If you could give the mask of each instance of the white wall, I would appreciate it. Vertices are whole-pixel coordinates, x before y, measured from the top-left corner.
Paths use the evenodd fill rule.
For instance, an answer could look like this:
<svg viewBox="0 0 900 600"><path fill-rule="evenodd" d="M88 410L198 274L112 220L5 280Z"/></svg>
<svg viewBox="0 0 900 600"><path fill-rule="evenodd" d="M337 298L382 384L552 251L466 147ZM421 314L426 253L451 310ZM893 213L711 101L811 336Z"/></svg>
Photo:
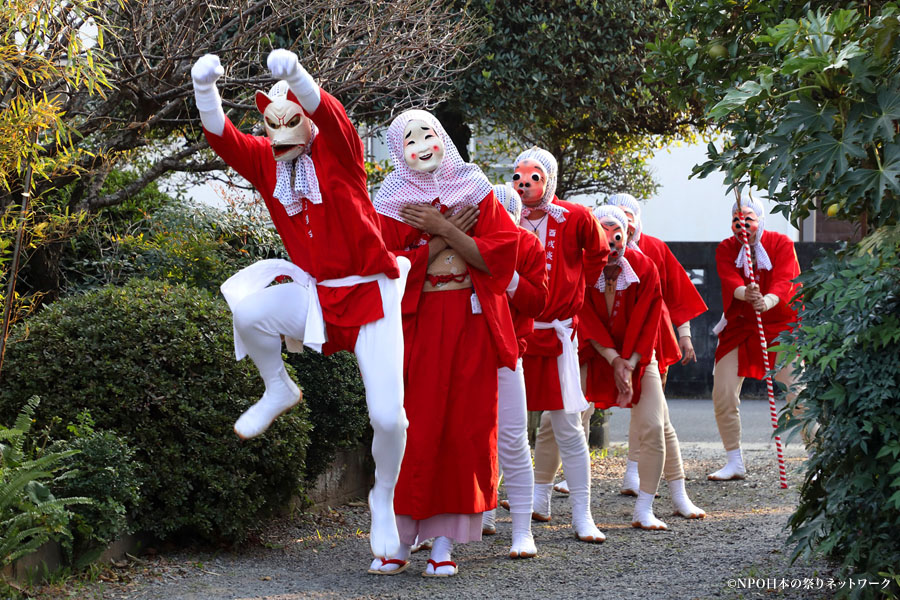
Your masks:
<svg viewBox="0 0 900 600"><path fill-rule="evenodd" d="M667 241L719 241L730 235L730 210L734 201L733 193L726 194L727 187L724 183L724 176L718 172L714 172L704 179L695 178L689 179L693 166L706 161L706 144L683 144L658 151L650 163L654 176L660 185L658 193L643 204L643 230L649 234ZM766 218L766 229L783 233L795 240L799 239L799 232L780 214L770 214ZM754 192L754 197L759 198L770 212L773 204L764 198L762 193ZM594 198L578 198L582 203L594 205Z"/></svg>

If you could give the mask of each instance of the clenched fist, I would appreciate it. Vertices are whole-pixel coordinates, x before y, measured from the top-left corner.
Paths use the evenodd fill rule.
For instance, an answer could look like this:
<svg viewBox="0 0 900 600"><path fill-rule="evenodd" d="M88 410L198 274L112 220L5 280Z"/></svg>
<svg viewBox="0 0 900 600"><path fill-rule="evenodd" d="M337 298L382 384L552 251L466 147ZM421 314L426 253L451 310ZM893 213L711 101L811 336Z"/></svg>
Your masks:
<svg viewBox="0 0 900 600"><path fill-rule="evenodd" d="M219 57L213 54L206 54L196 61L191 70L191 75L193 83L195 87L208 87L214 85L219 78L224 74L224 69L221 65Z"/></svg>
<svg viewBox="0 0 900 600"><path fill-rule="evenodd" d="M267 65L273 76L277 79L284 79L289 80L300 74L300 67L299 60L296 54L286 49L276 49L269 53L267 60Z"/></svg>

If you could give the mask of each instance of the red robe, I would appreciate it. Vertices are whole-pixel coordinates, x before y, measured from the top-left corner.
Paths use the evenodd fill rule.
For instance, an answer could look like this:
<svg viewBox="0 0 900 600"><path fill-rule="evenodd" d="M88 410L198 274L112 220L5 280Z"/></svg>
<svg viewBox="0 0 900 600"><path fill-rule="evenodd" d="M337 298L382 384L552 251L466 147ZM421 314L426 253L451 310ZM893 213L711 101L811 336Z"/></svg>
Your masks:
<svg viewBox="0 0 900 600"><path fill-rule="evenodd" d="M518 357L523 356L527 346L526 339L533 331L533 320L544 310L549 295L547 270L544 249L536 235L520 227L519 234L516 269L520 277L515 293L509 301L518 347Z"/></svg>
<svg viewBox="0 0 900 600"><path fill-rule="evenodd" d="M600 346L615 348L621 357L628 359L636 352L640 355L640 359L632 374L633 395L632 404L636 404L640 398L642 377L651 360L657 341L663 301L658 272L651 259L631 249L627 249L625 256L640 281L629 285L625 290L616 290L612 314L608 311L604 293L593 286L588 287L584 304L579 314L579 354L582 364L587 363L588 367L586 398L601 410L617 405L617 391L613 369L609 362L596 351L590 341L594 339Z"/></svg>
<svg viewBox="0 0 900 600"><path fill-rule="evenodd" d="M656 350L656 355L661 375L665 373L670 365L677 363L682 357L673 325L680 325L695 318L707 310L707 306L691 281L685 270L663 240L642 233L638 246L654 263L658 271L663 298L663 305L660 328Z"/></svg>
<svg viewBox="0 0 900 600"><path fill-rule="evenodd" d="M595 282L601 275L606 264L609 251L607 239L598 222L586 207L554 198L553 203L568 209L564 222L558 223L548 214L545 253L549 278L549 296L545 308L536 321L548 322L576 317L573 328L577 329L577 314L583 303L586 281ZM562 352L562 345L554 329L536 330L526 338L527 346L523 360L528 410L563 410L563 402L557 362L557 358Z"/></svg>
<svg viewBox="0 0 900 600"><path fill-rule="evenodd" d="M736 266L735 261L743 245L732 235L718 245L716 253L717 270L722 286L723 308L727 324L718 337L718 344L715 357L717 361L734 349L738 347L738 376L759 379L766 377L755 310L749 302L739 300L734 297L735 288L749 284L750 280L744 276L743 269ZM772 270L753 269L763 296L770 293L778 295L779 301L776 306L761 314L767 345L771 347L775 338L783 331L793 329L793 325L797 320L797 313L790 302L800 286L792 281L801 274L792 239L783 234L764 230L761 242L772 263ZM769 367L774 366L776 354L769 352Z"/></svg>
<svg viewBox="0 0 900 600"><path fill-rule="evenodd" d="M491 193L479 203L480 213L472 234L491 275L469 267L473 289L423 292L429 251L422 232L393 218L381 216L383 237L390 250L409 258L412 264L403 301L404 336L406 355L404 404L409 424L406 449L395 493L395 512L419 520L440 514L474 514L496 507L498 367L514 368L518 352L506 292L516 265L517 229ZM471 296L476 291L483 313L473 315Z"/></svg>
<svg viewBox="0 0 900 600"><path fill-rule="evenodd" d="M382 240L377 214L367 191L361 140L340 103L321 89L321 102L315 113L308 116L320 130L310 149L322 198L320 205L304 201L304 211L289 217L282 204L273 195L276 183L276 164L268 137L250 135L238 131L227 117L223 134L219 136L205 132L210 146L223 160L256 188L265 202L275 226L292 261L317 280L335 279L353 275L363 276L384 273L392 279L400 276L396 261ZM377 281L357 285L334 288L318 286L317 290L322 307L328 341L323 348L325 355L344 349L353 351L360 326L383 317L383 307Z"/></svg>

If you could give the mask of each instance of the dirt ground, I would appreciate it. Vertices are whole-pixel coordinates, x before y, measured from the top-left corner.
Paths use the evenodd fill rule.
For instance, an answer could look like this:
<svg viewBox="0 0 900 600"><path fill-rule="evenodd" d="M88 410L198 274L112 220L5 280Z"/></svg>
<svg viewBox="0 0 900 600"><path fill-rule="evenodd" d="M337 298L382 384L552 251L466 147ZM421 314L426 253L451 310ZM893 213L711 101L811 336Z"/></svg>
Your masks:
<svg viewBox="0 0 900 600"><path fill-rule="evenodd" d="M802 458L802 449L788 447L789 490L777 487L777 466L772 449L747 449L748 480L735 482L710 482L705 476L720 466L721 451L702 444L683 443L682 449L688 481L687 488L695 503L709 513L707 519L690 521L671 515L672 507L665 483L655 504L656 514L670 525L670 532L645 532L629 526L634 499L617 494L626 463L622 446L593 454L592 510L599 527L609 538L603 545L579 543L571 532L569 498L554 494L552 522L533 525L539 556L525 561L506 558L511 527L508 513L498 510L498 534L454 549L453 558L461 569L455 578L439 579L422 578L428 552L413 554L411 567L399 576L377 577L365 573L371 558L367 540L368 514L362 501L338 507L321 514L300 514L270 522L257 541L236 552L195 550L159 551L98 574L91 582L74 582L45 588L37 597L49 599L198 600L203 599L264 600L395 598L613 598L620 599L793 598L808 599L833 597L838 578L826 563L790 564L784 527L796 504Z"/></svg>

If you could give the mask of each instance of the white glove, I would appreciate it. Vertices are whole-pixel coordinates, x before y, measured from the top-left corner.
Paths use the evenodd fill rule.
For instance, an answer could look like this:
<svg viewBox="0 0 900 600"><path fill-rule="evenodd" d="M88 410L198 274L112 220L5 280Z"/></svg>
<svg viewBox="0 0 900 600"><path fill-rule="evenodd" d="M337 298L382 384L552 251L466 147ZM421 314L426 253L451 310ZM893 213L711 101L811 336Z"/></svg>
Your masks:
<svg viewBox="0 0 900 600"><path fill-rule="evenodd" d="M285 80L305 111L311 114L315 112L320 102L320 88L306 70L302 67L296 54L286 49L276 49L269 53L267 60L267 65L274 78Z"/></svg>
<svg viewBox="0 0 900 600"><path fill-rule="evenodd" d="M300 75L300 65L299 60L296 54L286 49L277 49L270 52L267 59L267 66L274 77L278 79L284 79L290 81Z"/></svg>
<svg viewBox="0 0 900 600"><path fill-rule="evenodd" d="M206 130L216 135L221 135L224 131L225 119L220 97L215 82L224 74L224 70L220 63L219 57L212 54L206 54L196 61L191 70L191 74L196 104L201 117L201 122Z"/></svg>

